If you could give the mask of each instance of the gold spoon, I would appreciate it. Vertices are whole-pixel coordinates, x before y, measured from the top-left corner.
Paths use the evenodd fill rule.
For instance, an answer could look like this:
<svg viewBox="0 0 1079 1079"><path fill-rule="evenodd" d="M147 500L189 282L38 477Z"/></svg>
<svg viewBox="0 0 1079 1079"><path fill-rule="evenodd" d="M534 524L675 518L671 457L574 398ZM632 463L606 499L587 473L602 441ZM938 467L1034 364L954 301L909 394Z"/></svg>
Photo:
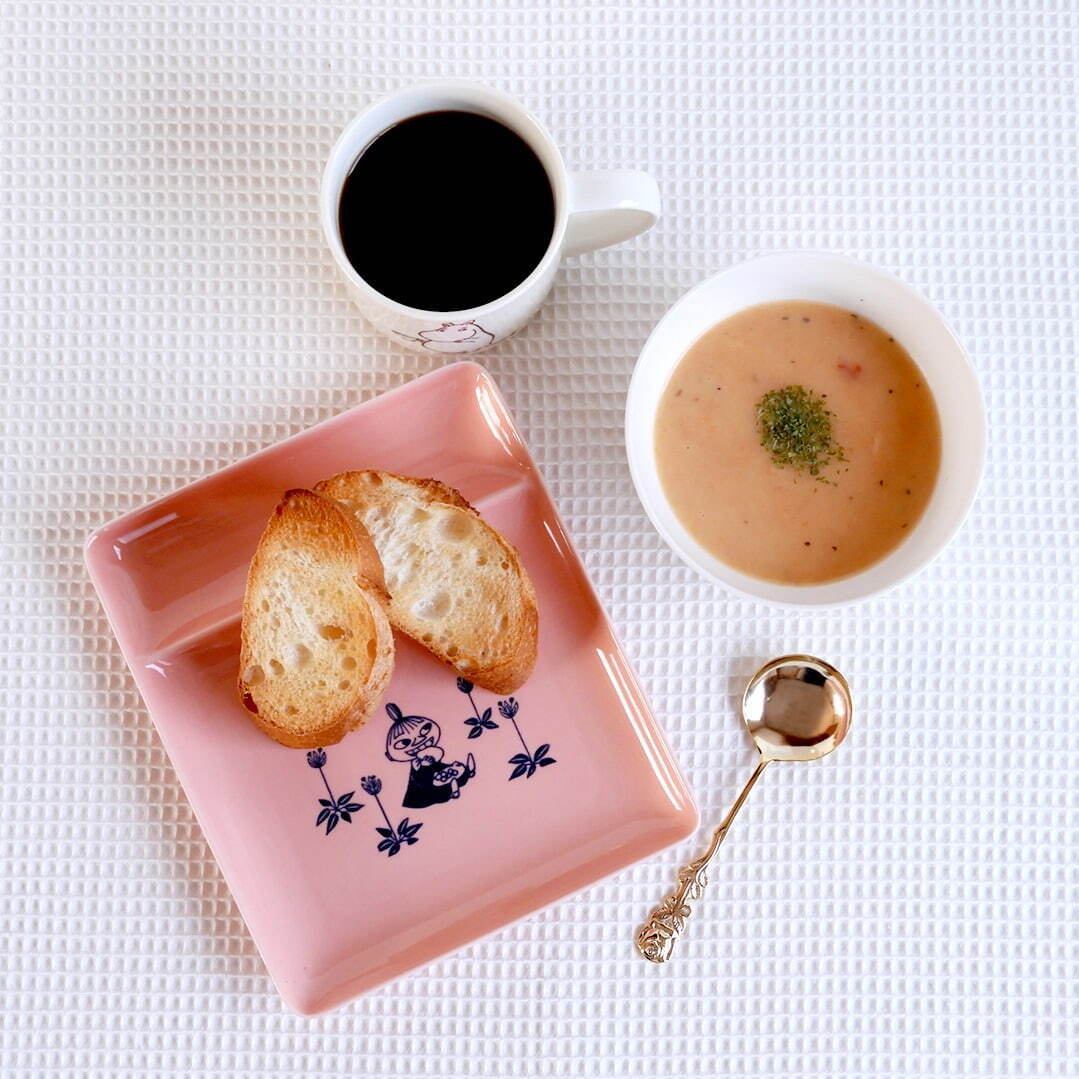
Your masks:
<svg viewBox="0 0 1079 1079"><path fill-rule="evenodd" d="M640 954L654 963L666 963L692 909L688 903L700 898L708 882L707 871L735 817L758 778L771 761L811 761L828 755L845 739L853 715L849 686L841 673L825 661L806 655L788 655L769 662L752 677L743 695L742 712L744 722L761 755L758 764L724 820L714 832L708 848L699 858L683 867L678 874L679 886L654 909L646 922L639 930L635 941Z"/></svg>

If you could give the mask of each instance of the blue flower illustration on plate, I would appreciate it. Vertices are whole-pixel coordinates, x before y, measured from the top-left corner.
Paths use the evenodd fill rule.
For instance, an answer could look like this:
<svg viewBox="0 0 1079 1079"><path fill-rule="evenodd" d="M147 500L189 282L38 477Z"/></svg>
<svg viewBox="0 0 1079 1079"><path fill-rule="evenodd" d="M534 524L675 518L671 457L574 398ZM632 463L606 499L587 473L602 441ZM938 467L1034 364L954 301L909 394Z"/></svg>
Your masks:
<svg viewBox="0 0 1079 1079"><path fill-rule="evenodd" d="M365 793L374 798L386 823L386 827L376 827L376 832L382 837L377 846L377 850L386 852L389 857L395 856L406 846L410 846L418 842L417 832L423 827L423 823L410 823L406 816L395 828L387 814L380 798L382 784L379 777L371 775L361 778L361 786Z"/></svg>
<svg viewBox="0 0 1079 1079"><path fill-rule="evenodd" d="M492 709L488 706L481 714L472 695L474 684L466 679L457 677L457 687L459 691L467 695L471 703L474 715L465 719L465 725L471 728L468 735L469 740L478 738L487 730L497 730L500 726L492 720Z"/></svg>
<svg viewBox="0 0 1079 1079"><path fill-rule="evenodd" d="M340 821L351 823L353 814L362 809L362 804L352 801L355 791L349 791L339 796L335 796L325 775L324 768L327 762L327 753L323 748L307 751L306 757L308 765L318 771L325 787L328 797L318 799L321 808L316 819L316 827L325 826L325 835L329 835L337 826Z"/></svg>
<svg viewBox="0 0 1079 1079"><path fill-rule="evenodd" d="M516 718L519 710L519 704L513 696L499 701L498 707L500 715L511 722L524 751L516 754L509 759L508 763L514 766L509 777L510 781L521 777L530 778L540 769L557 763L556 759L548 755L551 747L549 743L540 744L534 751L529 749Z"/></svg>

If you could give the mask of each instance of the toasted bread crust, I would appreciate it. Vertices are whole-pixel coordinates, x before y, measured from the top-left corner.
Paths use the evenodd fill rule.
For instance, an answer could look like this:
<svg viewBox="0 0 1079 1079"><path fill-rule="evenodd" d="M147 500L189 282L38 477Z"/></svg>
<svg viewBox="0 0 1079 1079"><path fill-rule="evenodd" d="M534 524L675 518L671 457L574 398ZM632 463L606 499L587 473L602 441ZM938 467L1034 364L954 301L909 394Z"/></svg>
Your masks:
<svg viewBox="0 0 1079 1079"><path fill-rule="evenodd" d="M361 526L332 502L304 489L286 492L264 530L249 569L242 616L238 694L253 723L278 742L294 748L312 748L334 744L359 725L376 709L394 668L394 648L381 562L373 543ZM342 637L369 659L370 669L347 678L348 693L330 683L346 681L336 669L330 674L317 650L329 651L334 659L333 646L312 636L296 642L309 656L316 651L307 673L289 670L281 657L266 661L265 655L279 650L281 631L275 627L269 584L284 559L299 551L309 556L310 572L290 574L295 586L305 594L317 592L320 585L337 596L336 606L322 604L342 626ZM266 663L276 663L280 673L267 676ZM318 690L318 674L330 689ZM349 655L347 659L355 668L357 660ZM256 670L259 677L245 677Z"/></svg>
<svg viewBox="0 0 1079 1079"><path fill-rule="evenodd" d="M475 616L468 627L470 640L484 638L490 642L486 657L469 651L464 642L452 634L445 643L433 640L426 624L415 617L403 602L395 602L394 589L390 588L389 614L394 626L418 642L468 680L495 693L512 693L527 679L536 662L539 620L535 590L516 549L496 530L488 524L456 489L438 480L409 477L377 470L344 472L319 483L314 490L325 497L335 499L355 519L362 523L363 516L381 505L390 506L400 499L409 499L420 505L442 505L464 513L474 523L480 537L476 545L493 544L505 569L501 582L502 592L510 597L497 612L507 625L500 629L491 617L478 624ZM451 566L449 559L427 556L416 567L416 575L442 585L442 592L457 593L463 589L462 576L469 571ZM371 536L385 564L387 553L376 529Z"/></svg>

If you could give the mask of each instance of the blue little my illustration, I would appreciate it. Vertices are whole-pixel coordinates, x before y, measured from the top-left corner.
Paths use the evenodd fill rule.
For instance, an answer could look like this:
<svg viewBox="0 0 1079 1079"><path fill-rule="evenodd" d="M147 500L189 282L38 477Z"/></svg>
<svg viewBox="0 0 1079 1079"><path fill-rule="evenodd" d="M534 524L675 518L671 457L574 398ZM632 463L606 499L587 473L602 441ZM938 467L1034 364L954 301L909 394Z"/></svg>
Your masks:
<svg viewBox="0 0 1079 1079"><path fill-rule="evenodd" d="M409 779L403 803L403 807L419 809L446 802L459 797L460 791L477 772L474 756L469 752L465 762L444 763L445 752L440 745L441 729L437 723L424 716L406 716L396 704L390 703L386 708L391 724L386 740L386 756L390 761L410 763Z"/></svg>

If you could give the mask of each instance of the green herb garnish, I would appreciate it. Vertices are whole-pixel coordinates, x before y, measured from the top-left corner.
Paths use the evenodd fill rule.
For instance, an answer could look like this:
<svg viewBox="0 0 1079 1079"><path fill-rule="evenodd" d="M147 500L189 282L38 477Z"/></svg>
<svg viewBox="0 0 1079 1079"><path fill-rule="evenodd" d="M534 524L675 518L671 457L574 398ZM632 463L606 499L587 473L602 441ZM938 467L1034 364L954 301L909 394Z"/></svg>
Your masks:
<svg viewBox="0 0 1079 1079"><path fill-rule="evenodd" d="M805 472L823 482L828 482L819 473L831 463L846 460L843 450L833 439L831 419L833 413L827 408L823 397L797 384L765 393L757 404L757 417L762 445L778 467L791 468Z"/></svg>

